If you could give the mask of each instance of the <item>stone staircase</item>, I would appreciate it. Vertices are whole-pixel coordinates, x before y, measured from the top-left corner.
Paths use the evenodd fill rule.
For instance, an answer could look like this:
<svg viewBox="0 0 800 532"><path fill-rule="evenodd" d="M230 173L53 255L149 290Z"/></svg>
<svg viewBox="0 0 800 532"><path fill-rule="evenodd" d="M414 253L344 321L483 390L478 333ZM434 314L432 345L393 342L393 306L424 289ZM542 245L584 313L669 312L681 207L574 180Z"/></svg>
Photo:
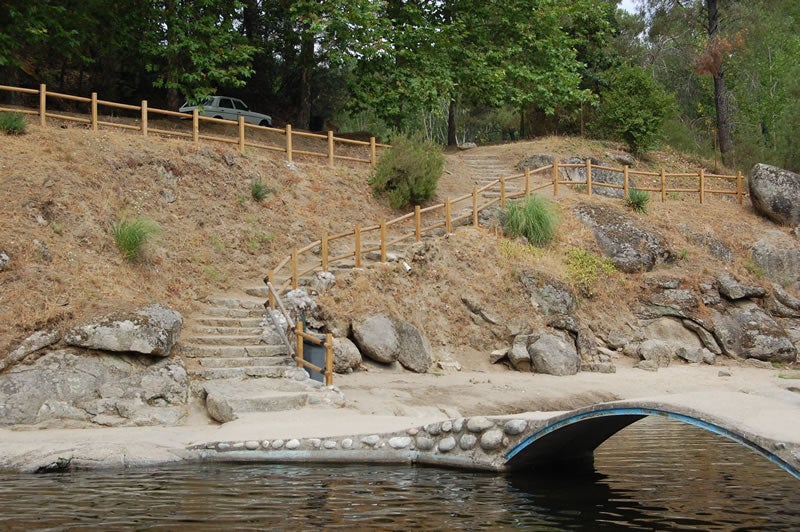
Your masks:
<svg viewBox="0 0 800 532"><path fill-rule="evenodd" d="M518 174L508 168L506 161L498 156L494 155L480 155L464 154L461 161L472 170L476 186L480 188L492 182L497 180L502 176L506 177ZM505 184L506 195L521 192L525 183L519 180L515 180ZM500 187L498 183L497 185L483 192L482 194L484 198L496 198L500 196Z"/></svg>

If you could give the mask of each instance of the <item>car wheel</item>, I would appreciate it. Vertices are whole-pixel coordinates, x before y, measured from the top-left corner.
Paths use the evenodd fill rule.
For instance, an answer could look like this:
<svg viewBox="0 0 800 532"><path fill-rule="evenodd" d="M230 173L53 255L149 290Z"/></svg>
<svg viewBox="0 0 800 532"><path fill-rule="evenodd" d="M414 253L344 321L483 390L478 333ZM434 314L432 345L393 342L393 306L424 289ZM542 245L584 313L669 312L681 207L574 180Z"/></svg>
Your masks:
<svg viewBox="0 0 800 532"><path fill-rule="evenodd" d="M272 126L271 125L271 123L269 121L265 120L261 120L259 123L259 126L266 127Z"/></svg>

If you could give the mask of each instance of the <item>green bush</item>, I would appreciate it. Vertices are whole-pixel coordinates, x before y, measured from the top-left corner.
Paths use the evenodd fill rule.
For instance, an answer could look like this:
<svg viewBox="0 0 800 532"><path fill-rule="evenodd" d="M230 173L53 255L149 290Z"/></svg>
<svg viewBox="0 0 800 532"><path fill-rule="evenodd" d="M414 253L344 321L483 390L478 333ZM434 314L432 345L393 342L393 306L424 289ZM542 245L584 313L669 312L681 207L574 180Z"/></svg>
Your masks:
<svg viewBox="0 0 800 532"><path fill-rule="evenodd" d="M625 65L612 70L608 76L609 87L600 96L599 123L602 131L627 143L633 153L640 154L656 147L663 134L665 120L672 114L674 106L673 98L665 92L649 74L641 68Z"/></svg>
<svg viewBox="0 0 800 532"><path fill-rule="evenodd" d="M22 114L11 112L0 112L0 130L8 134L22 134L26 132L27 123Z"/></svg>
<svg viewBox="0 0 800 532"><path fill-rule="evenodd" d="M635 188L630 188L628 194L625 198L625 204L631 209L636 212L644 214L646 212L650 197L648 193L644 191L638 190Z"/></svg>
<svg viewBox="0 0 800 532"><path fill-rule="evenodd" d="M251 182L251 197L257 202L261 202L270 194L271 190L260 180L255 180Z"/></svg>
<svg viewBox="0 0 800 532"><path fill-rule="evenodd" d="M444 157L440 147L419 137L398 136L393 142L392 148L383 152L377 164L374 176L369 181L376 195L386 195L393 209L422 203L434 196L444 165Z"/></svg>
<svg viewBox="0 0 800 532"><path fill-rule="evenodd" d="M113 224L113 233L116 245L126 260L135 261L143 257L145 245L160 233L160 228L154 221L144 218L137 218L132 220L128 220L124 219Z"/></svg>
<svg viewBox="0 0 800 532"><path fill-rule="evenodd" d="M567 252L567 276L572 283L578 288L585 297L592 297L594 294L594 286L597 280L603 275L609 275L616 271L615 267L609 259L602 258L590 251L580 248L574 248Z"/></svg>
<svg viewBox="0 0 800 532"><path fill-rule="evenodd" d="M532 245L543 246L552 240L557 230L560 218L556 205L543 197L534 195L521 203L517 202L509 203L504 212L503 221L503 229L509 236L514 237L524 236Z"/></svg>

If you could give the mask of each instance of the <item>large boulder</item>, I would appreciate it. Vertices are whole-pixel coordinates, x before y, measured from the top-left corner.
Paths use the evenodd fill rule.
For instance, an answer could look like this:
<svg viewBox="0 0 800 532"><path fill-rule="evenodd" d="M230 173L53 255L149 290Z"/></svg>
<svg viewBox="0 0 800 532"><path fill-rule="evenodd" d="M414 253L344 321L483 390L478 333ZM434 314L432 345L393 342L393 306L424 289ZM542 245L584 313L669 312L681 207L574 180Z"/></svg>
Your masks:
<svg viewBox="0 0 800 532"><path fill-rule="evenodd" d="M713 325L713 332L723 352L728 356L746 358L753 358L768 362L791 363L797 359L797 350L787 332L772 317L751 301L742 301L722 308L711 310L711 321Z"/></svg>
<svg viewBox="0 0 800 532"><path fill-rule="evenodd" d="M770 238L760 240L754 244L751 250L751 257L754 264L763 271L766 277L776 282L790 286L800 291L800 248L794 243L785 238Z"/></svg>
<svg viewBox="0 0 800 532"><path fill-rule="evenodd" d="M531 357L528 351L528 346L534 336L528 335L517 335L514 339L512 346L508 351L507 356L510 363L513 368L518 371L527 372L531 371L532 367Z"/></svg>
<svg viewBox="0 0 800 532"><path fill-rule="evenodd" d="M178 340L182 325L182 317L178 312L160 305L150 305L140 310L129 313L120 313L102 318L92 323L73 328L65 334L64 340L67 345L112 352L132 352L167 357Z"/></svg>
<svg viewBox="0 0 800 532"><path fill-rule="evenodd" d="M553 164L554 158L553 154L543 153L538 153L525 156L517 164L517 169L523 172L526 167L527 169L534 170Z"/></svg>
<svg viewBox="0 0 800 532"><path fill-rule="evenodd" d="M341 337L334 337L333 342L333 371L340 374L349 373L361 366L362 362L362 357L358 348L349 338Z"/></svg>
<svg viewBox="0 0 800 532"><path fill-rule="evenodd" d="M431 346L428 341L415 326L407 322L395 318L394 323L399 342L398 362L405 368L416 373L425 373L429 369L433 362Z"/></svg>
<svg viewBox="0 0 800 532"><path fill-rule="evenodd" d="M674 253L670 250L666 239L655 230L636 223L623 211L611 207L584 203L577 206L575 212L578 218L592 229L596 242L604 254L609 257L618 269L627 273L650 271L657 265L674 261Z"/></svg>
<svg viewBox="0 0 800 532"><path fill-rule="evenodd" d="M800 225L800 175L774 166L763 164L756 164L751 170L748 182L751 201L756 211L771 220L781 225L796 226Z"/></svg>
<svg viewBox="0 0 800 532"><path fill-rule="evenodd" d="M61 334L56 330L42 330L34 333L21 342L21 344L10 353L4 359L0 360L0 371L22 360L29 355L44 348L54 344L61 339Z"/></svg>
<svg viewBox="0 0 800 532"><path fill-rule="evenodd" d="M384 315L376 315L352 323L353 338L358 348L363 355L379 363L388 364L397 361L400 353L400 345L398 335L395 329L395 325L391 319Z"/></svg>
<svg viewBox="0 0 800 532"><path fill-rule="evenodd" d="M570 288L563 282L537 274L527 270L522 270L518 276L526 293L530 298L532 306L542 315L556 315L573 313L577 307L577 302Z"/></svg>
<svg viewBox="0 0 800 532"><path fill-rule="evenodd" d="M528 346L528 349L534 369L537 373L541 373L559 376L573 375L577 373L580 367L580 359L573 341L566 333L558 332L542 334Z"/></svg>
<svg viewBox="0 0 800 532"><path fill-rule="evenodd" d="M161 359L154 363L150 357L103 354L86 356L70 350L58 350L43 355L31 364L17 365L0 377L0 424L11 425L55 424L84 426L91 423L106 426L127 426L177 424L185 417L189 391L188 377L181 359L173 357Z"/></svg>

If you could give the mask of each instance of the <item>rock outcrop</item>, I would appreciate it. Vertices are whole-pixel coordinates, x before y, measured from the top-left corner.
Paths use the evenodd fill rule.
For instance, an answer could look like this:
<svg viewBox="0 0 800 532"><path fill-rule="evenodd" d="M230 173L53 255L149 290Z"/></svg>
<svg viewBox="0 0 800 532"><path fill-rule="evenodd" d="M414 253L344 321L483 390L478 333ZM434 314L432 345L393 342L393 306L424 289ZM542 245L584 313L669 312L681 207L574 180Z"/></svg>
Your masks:
<svg viewBox="0 0 800 532"><path fill-rule="evenodd" d="M800 226L800 175L774 166L763 164L757 164L752 169L749 176L748 183L751 201L755 210L762 215L778 224L790 226Z"/></svg>
<svg viewBox="0 0 800 532"><path fill-rule="evenodd" d="M601 185L608 184L620 187L624 186L624 174L620 172L592 168L592 193L611 198L624 198L624 190L621 188L614 188ZM565 164L580 164L584 166L576 167L560 168L560 172L567 180L577 182L587 182L586 162L586 158L572 157L562 162ZM608 167L609 165L600 160L590 159L592 165ZM629 177L629 187L635 188L635 181Z"/></svg>

